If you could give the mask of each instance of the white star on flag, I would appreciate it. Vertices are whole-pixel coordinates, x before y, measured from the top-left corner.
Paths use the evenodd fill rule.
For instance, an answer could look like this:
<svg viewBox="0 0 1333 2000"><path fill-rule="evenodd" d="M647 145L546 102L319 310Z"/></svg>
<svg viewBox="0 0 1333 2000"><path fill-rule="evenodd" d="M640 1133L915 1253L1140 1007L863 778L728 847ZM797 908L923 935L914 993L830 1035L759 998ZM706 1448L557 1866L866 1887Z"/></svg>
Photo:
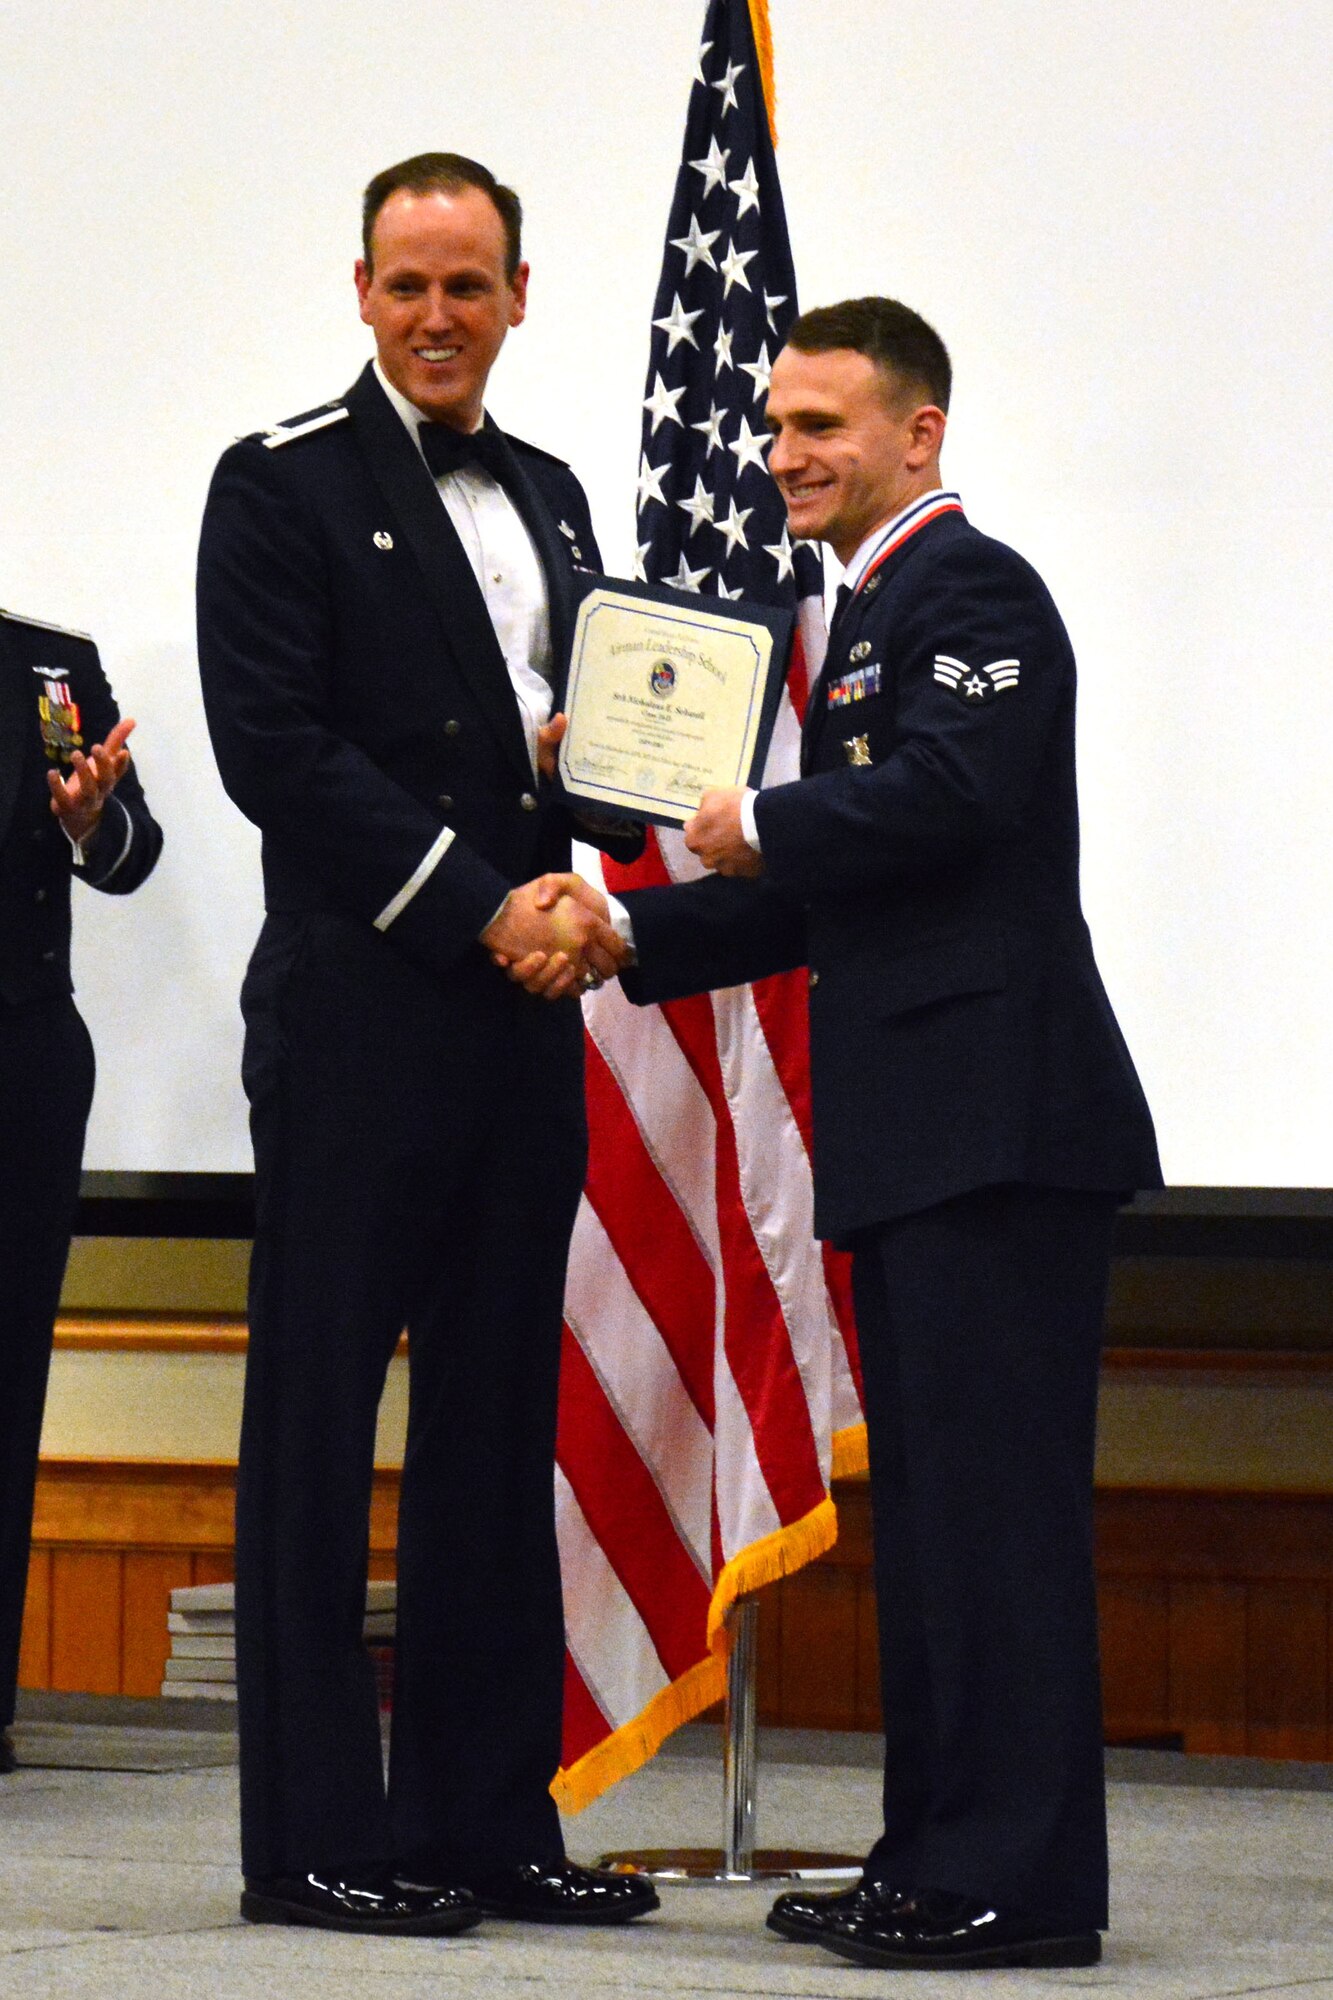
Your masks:
<svg viewBox="0 0 1333 2000"><path fill-rule="evenodd" d="M644 401L643 407L652 417L651 431L655 435L662 421L666 419L683 426L683 420L678 413L677 405L685 393L685 385L672 390L667 389L659 371L652 392Z"/></svg>
<svg viewBox="0 0 1333 2000"><path fill-rule="evenodd" d="M738 509L733 495L727 519L715 522L716 528L726 537L728 556L737 545L748 549L749 543L744 531L745 523L753 512L753 508Z"/></svg>
<svg viewBox="0 0 1333 2000"><path fill-rule="evenodd" d="M786 296L770 294L765 290L763 295L766 315L769 329L776 334L777 330L775 315L775 309L787 302Z"/></svg>
<svg viewBox="0 0 1333 2000"><path fill-rule="evenodd" d="M728 183L729 190L738 196L738 220L746 214L750 208L759 209L759 185L755 171L754 161L752 157L748 162L743 176Z"/></svg>
<svg viewBox="0 0 1333 2000"><path fill-rule="evenodd" d="M729 149L721 149L715 135L710 141L708 152L705 158L689 162L690 167L700 173L704 182L701 199L706 198L714 187L725 185L727 164L729 159Z"/></svg>
<svg viewBox="0 0 1333 2000"><path fill-rule="evenodd" d="M701 42L694 74L695 80L701 85L705 85L707 80L704 74L704 60L710 51L713 45L711 40Z"/></svg>
<svg viewBox="0 0 1333 2000"><path fill-rule="evenodd" d="M741 252L732 241L718 267L724 279L724 298L730 294L733 284L738 282L747 292L751 289L744 267L759 253L755 250Z"/></svg>
<svg viewBox="0 0 1333 2000"><path fill-rule="evenodd" d="M723 367L732 368L732 346L734 335L720 324L714 347L716 359L716 373L720 374Z"/></svg>
<svg viewBox="0 0 1333 2000"><path fill-rule="evenodd" d="M779 583L793 574L793 551L787 526L784 524L779 542L771 545L764 545L765 552L773 557L777 565Z"/></svg>
<svg viewBox="0 0 1333 2000"><path fill-rule="evenodd" d="M641 459L637 483L637 503L640 510L653 501L666 504L661 482L670 469L670 461L653 468L645 454Z"/></svg>
<svg viewBox="0 0 1333 2000"><path fill-rule="evenodd" d="M641 581L647 581L645 561L651 547L651 542L636 544L632 565L632 574L635 579Z"/></svg>
<svg viewBox="0 0 1333 2000"><path fill-rule="evenodd" d="M719 409L714 400L710 405L709 417L691 424L691 428L704 434L706 439L705 456L710 458L713 451L722 448L723 442L721 431L722 424L729 412L725 409Z"/></svg>
<svg viewBox="0 0 1333 2000"><path fill-rule="evenodd" d="M755 362L739 364L740 371L750 375L755 383L753 401L761 402L765 399L768 391L772 369L766 341L761 347L760 352Z"/></svg>
<svg viewBox="0 0 1333 2000"><path fill-rule="evenodd" d="M714 501L712 493L705 486L702 475L697 475L693 495L676 503L679 508L690 516L690 535L695 534L702 523L713 524L714 512Z"/></svg>
<svg viewBox="0 0 1333 2000"><path fill-rule="evenodd" d="M764 453L771 441L767 432L757 433L751 431L747 418L742 414L738 436L726 447L738 457L737 469L739 475L749 464L765 470Z"/></svg>
<svg viewBox="0 0 1333 2000"><path fill-rule="evenodd" d="M668 354L673 353L682 339L697 348L698 344L692 331L693 323L702 316L702 308L692 312L685 312L679 293L676 293L670 313L653 321L653 325L662 329L668 336Z"/></svg>
<svg viewBox="0 0 1333 2000"><path fill-rule="evenodd" d="M696 570L689 567L686 555L682 553L677 573L666 580L669 584L681 590L697 593L703 580L711 571L709 565Z"/></svg>
<svg viewBox="0 0 1333 2000"><path fill-rule="evenodd" d="M713 82L712 87L722 93L722 103L719 115L723 115L727 110L737 108L737 99L735 89L736 80L743 74L745 65L728 63L724 77Z"/></svg>
<svg viewBox="0 0 1333 2000"><path fill-rule="evenodd" d="M733 590L729 589L720 577L717 585L717 594L720 598L734 601L741 598L744 594L742 586Z"/></svg>
<svg viewBox="0 0 1333 2000"><path fill-rule="evenodd" d="M685 254L686 260L684 276L688 278L698 263L705 263L709 268L716 269L711 247L721 233L717 230L706 232L702 231L698 216L692 214L685 237L671 239L671 247L678 248Z"/></svg>

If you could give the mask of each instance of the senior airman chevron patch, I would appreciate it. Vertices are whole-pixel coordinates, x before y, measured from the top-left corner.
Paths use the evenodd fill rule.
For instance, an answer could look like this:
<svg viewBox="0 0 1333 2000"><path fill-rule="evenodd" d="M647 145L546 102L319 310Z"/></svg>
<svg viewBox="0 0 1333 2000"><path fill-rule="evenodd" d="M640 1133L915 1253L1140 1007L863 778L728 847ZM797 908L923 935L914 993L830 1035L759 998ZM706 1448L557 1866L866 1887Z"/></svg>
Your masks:
<svg viewBox="0 0 1333 2000"><path fill-rule="evenodd" d="M1016 659L1001 660L975 669L950 656L936 654L934 662L934 680L958 695L959 699L969 704L990 700L996 694L1014 687L1019 683L1020 661Z"/></svg>

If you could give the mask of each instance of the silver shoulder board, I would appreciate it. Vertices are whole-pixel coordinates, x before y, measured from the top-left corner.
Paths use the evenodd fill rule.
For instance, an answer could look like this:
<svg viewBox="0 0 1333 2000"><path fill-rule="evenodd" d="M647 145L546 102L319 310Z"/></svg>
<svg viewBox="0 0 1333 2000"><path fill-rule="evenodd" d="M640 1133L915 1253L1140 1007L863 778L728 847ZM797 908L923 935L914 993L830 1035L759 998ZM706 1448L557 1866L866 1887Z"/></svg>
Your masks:
<svg viewBox="0 0 1333 2000"><path fill-rule="evenodd" d="M36 630L73 638L93 644L92 635L86 632L15 612L0 608L0 618Z"/></svg>
<svg viewBox="0 0 1333 2000"><path fill-rule="evenodd" d="M350 413L342 405L319 412L299 422L289 425L276 425L265 434L262 441L267 449L274 449L321 429L345 420Z"/></svg>

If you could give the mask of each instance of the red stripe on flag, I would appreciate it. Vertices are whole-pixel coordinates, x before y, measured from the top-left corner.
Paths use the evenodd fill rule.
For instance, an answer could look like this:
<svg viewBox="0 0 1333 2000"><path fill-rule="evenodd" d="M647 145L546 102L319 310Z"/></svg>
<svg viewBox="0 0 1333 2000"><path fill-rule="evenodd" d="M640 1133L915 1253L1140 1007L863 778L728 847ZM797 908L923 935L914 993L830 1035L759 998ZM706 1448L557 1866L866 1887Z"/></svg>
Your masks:
<svg viewBox="0 0 1333 2000"><path fill-rule="evenodd" d="M598 1707L572 1657L566 1649L564 1682L562 1762L567 1766L575 1762L608 1736L611 1724Z"/></svg>
<svg viewBox="0 0 1333 2000"><path fill-rule="evenodd" d="M562 1348L558 1459L591 1532L647 1628L665 1673L674 1681L699 1658L699 1634L705 1628L712 1592L695 1566L653 1478L619 1420L583 1350L566 1325Z"/></svg>
<svg viewBox="0 0 1333 2000"><path fill-rule="evenodd" d="M593 1039L585 1036L586 1086L589 1123L598 1138L590 1153L585 1191L635 1292L664 1341L696 1409L711 1431L714 1420L713 1365L715 1298L714 1276L672 1191L652 1157L618 1083Z"/></svg>
<svg viewBox="0 0 1333 2000"><path fill-rule="evenodd" d="M670 1002L662 1009L717 1115L716 1185L719 1236L726 1281L724 1344L733 1377L750 1419L757 1457L779 1518L787 1523L809 1511L811 1491L823 1490L808 1404L777 1295L754 1237L742 1196L736 1144L717 1051L712 1006L705 999Z"/></svg>

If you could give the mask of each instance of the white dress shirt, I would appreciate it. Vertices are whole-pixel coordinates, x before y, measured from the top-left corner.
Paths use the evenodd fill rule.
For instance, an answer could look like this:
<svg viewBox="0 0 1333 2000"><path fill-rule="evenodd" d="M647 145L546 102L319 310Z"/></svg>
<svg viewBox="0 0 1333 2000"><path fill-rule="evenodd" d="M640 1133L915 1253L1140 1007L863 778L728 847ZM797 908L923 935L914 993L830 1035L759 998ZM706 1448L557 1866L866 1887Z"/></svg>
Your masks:
<svg viewBox="0 0 1333 2000"><path fill-rule="evenodd" d="M534 777L537 773L537 731L551 718L553 665L547 585L540 559L521 515L500 483L478 465L469 465L441 476L434 481L481 589L518 703ZM374 369L381 387L420 449L419 425L432 420L389 383L376 358Z"/></svg>

